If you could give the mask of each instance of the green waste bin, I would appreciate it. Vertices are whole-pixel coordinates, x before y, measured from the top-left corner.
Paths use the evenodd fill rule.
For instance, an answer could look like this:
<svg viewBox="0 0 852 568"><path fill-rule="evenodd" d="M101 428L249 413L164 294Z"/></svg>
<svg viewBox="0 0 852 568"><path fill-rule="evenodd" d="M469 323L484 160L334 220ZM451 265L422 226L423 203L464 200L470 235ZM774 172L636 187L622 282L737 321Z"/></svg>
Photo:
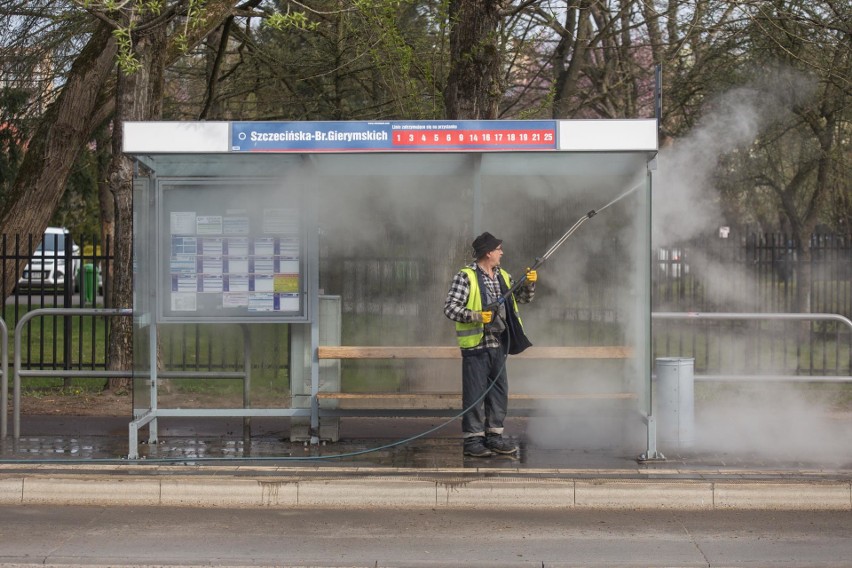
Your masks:
<svg viewBox="0 0 852 568"><path fill-rule="evenodd" d="M97 284L98 276L98 271L96 266L92 264L84 264L84 276L83 281L84 293L86 301L94 303L97 292L98 282Z"/></svg>

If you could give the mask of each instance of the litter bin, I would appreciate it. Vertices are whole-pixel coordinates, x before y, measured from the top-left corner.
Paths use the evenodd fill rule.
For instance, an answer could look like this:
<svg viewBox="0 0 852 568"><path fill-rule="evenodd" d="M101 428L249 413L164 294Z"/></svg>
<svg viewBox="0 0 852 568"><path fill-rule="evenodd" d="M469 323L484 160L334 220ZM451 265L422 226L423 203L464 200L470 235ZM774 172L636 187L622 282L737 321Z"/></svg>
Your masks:
<svg viewBox="0 0 852 568"><path fill-rule="evenodd" d="M85 301L94 303L96 297L98 284L98 272L97 267L93 264L84 264L84 275L83 282Z"/></svg>
<svg viewBox="0 0 852 568"><path fill-rule="evenodd" d="M658 420L657 431L661 449L690 448L694 443L694 358L658 358L655 362L657 385L656 403Z"/></svg>

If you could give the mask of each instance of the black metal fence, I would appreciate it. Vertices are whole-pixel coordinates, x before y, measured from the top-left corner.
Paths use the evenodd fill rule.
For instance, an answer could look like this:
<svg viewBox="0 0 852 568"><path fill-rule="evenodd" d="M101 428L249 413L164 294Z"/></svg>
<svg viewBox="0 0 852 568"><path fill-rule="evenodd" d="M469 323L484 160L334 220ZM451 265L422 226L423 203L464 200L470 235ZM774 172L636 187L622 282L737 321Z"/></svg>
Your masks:
<svg viewBox="0 0 852 568"><path fill-rule="evenodd" d="M50 229L43 239L5 235L0 235L0 256L5 283L10 270L15 284L9 289L3 286L4 309L2 315L10 331L10 346L12 332L20 319L28 312L41 308L112 307L109 301L113 248L110 239L102 243L98 237L73 235ZM103 370L108 368L109 354L108 344L111 319L107 317L64 317L52 315L34 319L23 328L21 363L24 368L32 370ZM222 371L241 370L243 366L242 331L239 325L219 326L187 324L162 328L160 339L164 369L186 371ZM254 341L265 348L253 358L253 369L275 379L288 373L287 346L290 334L276 327L251 332L262 339ZM67 379L63 386L71 386Z"/></svg>
<svg viewBox="0 0 852 568"><path fill-rule="evenodd" d="M836 313L852 318L852 240L849 235L814 234L811 238L809 309L801 309L797 302L800 263L794 242L788 235L751 233L735 238L719 238L655 249L652 270L652 310L657 311L793 312ZM100 243L98 237L50 234L42 240L0 234L0 255L5 282L8 269L14 271L14 289L1 291L5 300L3 316L11 331L24 313L40 307L107 307L112 251L111 242ZM809 323L804 338L799 324L786 324L780 329L764 326L748 331L739 324L723 333L730 338L735 331L745 338L726 347L713 333L722 333L723 325L709 324L697 330L695 324L671 322L654 326L654 356L694 355L704 360L696 364L709 371L725 366L711 361L714 357L737 359L717 353L735 351L734 347L747 344L757 364L768 358L768 367L776 368L779 360L798 373L823 374L849 373L852 348L847 329ZM383 315L399 321L416 312L409 292L429 277L418 259L348 259L338 279L324 277L327 291L344 295L344 322L355 317L359 325L385 325ZM105 369L109 321L97 326L80 318L50 317L39 323L40 328L23 342L22 364L31 369ZM601 324L617 327L624 318L612 313L612 301L608 307L578 305L569 320L588 319L589 343L597 342ZM427 299L431 307L442 303L447 284L443 281ZM832 335L832 351L821 347L827 334ZM190 356L194 364L206 359L201 352ZM221 363L222 368L240 365L237 355L233 362ZM392 313L382 299L395 298ZM810 359L802 361L801 350L808 351ZM363 318L364 314L380 316L376 321ZM393 336L397 331L390 325L386 335ZM197 339L192 345L212 345ZM275 365L287 360L285 355L279 356ZM180 349L179 357L187 358L186 349Z"/></svg>
<svg viewBox="0 0 852 568"><path fill-rule="evenodd" d="M751 233L735 238L720 238L658 249L653 269L653 311L683 312L835 313L852 319L852 240L849 235L815 234L810 239L809 279L801 280L804 259L799 256L797 243L785 233ZM687 356L695 358L696 371L707 374L788 375L835 377L852 375L852 334L847 326L834 322L742 321L654 321L653 348L655 357Z"/></svg>
<svg viewBox="0 0 852 568"><path fill-rule="evenodd" d="M0 255L3 279L0 290L4 299L3 317L11 331L23 315L35 309L50 307L110 307L104 300L109 291L112 259L112 247L109 239L102 243L100 237L72 235L62 230L49 229L41 239L33 236L0 235ZM104 317L104 326L93 325L90 319L53 316L39 319L26 327L26 337L22 338L23 351L20 355L23 366L32 369L105 369L109 320ZM13 276L13 285L10 290L5 283Z"/></svg>
<svg viewBox="0 0 852 568"><path fill-rule="evenodd" d="M811 277L807 294L809 305L797 305L797 290L808 283L799 281L799 268L804 261L799 259L796 243L790 236L779 233L751 233L736 238L720 238L658 249L653 270L654 289L653 302L655 310L682 311L736 311L837 313L848 317L852 316L852 239L849 235L815 234L810 239L811 258L809 265Z"/></svg>

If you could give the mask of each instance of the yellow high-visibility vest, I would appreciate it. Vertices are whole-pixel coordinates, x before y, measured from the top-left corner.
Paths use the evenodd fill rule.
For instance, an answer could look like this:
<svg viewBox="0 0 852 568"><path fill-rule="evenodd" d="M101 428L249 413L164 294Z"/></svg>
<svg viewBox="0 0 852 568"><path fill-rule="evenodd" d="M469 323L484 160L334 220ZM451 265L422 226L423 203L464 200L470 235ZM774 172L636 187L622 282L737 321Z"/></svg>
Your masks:
<svg viewBox="0 0 852 568"><path fill-rule="evenodd" d="M482 322L472 322L468 323L456 322L456 335L459 346L463 349L477 347L483 338L484 332L484 326ZM465 267L460 271L466 274L470 283L470 292L465 307L470 310L475 311L482 311L482 302L478 278L473 268ZM511 287L510 280L510 276L506 271L501 269L501 274L507 289ZM520 324L517 303L513 294L511 298L512 304L512 308L517 316Z"/></svg>

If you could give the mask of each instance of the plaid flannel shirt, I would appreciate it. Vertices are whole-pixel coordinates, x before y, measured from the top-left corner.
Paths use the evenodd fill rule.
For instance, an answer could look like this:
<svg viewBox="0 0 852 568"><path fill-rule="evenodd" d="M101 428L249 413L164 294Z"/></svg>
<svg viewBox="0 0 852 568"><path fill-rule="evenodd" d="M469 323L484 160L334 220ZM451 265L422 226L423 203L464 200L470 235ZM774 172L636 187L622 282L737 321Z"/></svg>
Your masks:
<svg viewBox="0 0 852 568"><path fill-rule="evenodd" d="M451 284L444 306L444 313L449 319L462 323L473 323L473 311L465 308L471 289L471 285L466 272L459 271L455 276ZM499 298L501 294L499 285L500 273L500 268L496 268L496 278L492 278L481 270L474 261L467 267L484 274L484 280L488 289L486 293L488 298ZM519 303L528 303L533 300L535 289L535 283L526 282L514 292L515 300ZM477 347L495 348L500 347L500 341L498 336L485 330L483 339ZM514 282L510 278L510 288ZM511 309L509 304L506 309Z"/></svg>

